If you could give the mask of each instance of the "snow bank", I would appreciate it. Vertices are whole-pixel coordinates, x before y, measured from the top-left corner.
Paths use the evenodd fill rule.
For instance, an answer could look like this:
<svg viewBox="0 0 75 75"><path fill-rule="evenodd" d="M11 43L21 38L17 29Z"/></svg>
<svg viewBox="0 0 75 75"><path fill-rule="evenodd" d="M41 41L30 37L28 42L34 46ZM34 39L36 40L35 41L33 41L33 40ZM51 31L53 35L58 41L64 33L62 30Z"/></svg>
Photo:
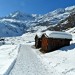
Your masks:
<svg viewBox="0 0 75 75"><path fill-rule="evenodd" d="M16 60L16 59L18 52L19 46L15 45L2 45L4 46L0 46L0 75L8 75L8 74L12 68Z"/></svg>

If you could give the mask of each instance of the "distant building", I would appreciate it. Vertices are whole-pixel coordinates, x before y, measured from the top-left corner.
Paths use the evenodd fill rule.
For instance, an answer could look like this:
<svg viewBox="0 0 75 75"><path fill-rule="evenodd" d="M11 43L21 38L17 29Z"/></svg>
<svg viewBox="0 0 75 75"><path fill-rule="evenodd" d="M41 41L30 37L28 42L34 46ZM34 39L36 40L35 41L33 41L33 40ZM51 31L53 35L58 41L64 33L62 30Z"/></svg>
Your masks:
<svg viewBox="0 0 75 75"><path fill-rule="evenodd" d="M5 43L5 39L1 38L0 39L0 45L6 44Z"/></svg>
<svg viewBox="0 0 75 75"><path fill-rule="evenodd" d="M40 41L42 42L37 43L40 44L38 43L42 44L40 45L41 47L41 51L46 52L50 52L65 46L69 46L70 44L71 39L72 41L72 35L65 32L53 31L46 31L45 34L44 32L40 38L41 40Z"/></svg>

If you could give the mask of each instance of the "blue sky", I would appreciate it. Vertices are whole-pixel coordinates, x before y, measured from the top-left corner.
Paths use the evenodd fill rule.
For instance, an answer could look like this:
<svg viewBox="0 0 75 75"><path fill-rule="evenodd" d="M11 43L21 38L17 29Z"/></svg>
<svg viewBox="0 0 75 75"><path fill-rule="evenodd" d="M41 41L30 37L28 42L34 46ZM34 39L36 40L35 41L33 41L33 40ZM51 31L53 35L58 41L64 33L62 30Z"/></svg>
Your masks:
<svg viewBox="0 0 75 75"><path fill-rule="evenodd" d="M58 8L66 8L64 7L75 5L75 0L0 0L0 16L4 16L7 15L12 12L20 10L18 11L20 11L31 14L44 14L54 10Z"/></svg>

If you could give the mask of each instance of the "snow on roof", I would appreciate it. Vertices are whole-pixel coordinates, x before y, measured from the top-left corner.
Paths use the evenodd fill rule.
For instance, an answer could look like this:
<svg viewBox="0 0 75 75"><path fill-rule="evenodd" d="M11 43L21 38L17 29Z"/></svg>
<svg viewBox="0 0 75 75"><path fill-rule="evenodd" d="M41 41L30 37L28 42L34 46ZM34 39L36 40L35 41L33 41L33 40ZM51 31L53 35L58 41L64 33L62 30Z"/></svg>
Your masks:
<svg viewBox="0 0 75 75"><path fill-rule="evenodd" d="M68 33L64 32L56 31L46 31L45 33L47 37L53 38L57 38L68 39L72 39L72 35Z"/></svg>
<svg viewBox="0 0 75 75"><path fill-rule="evenodd" d="M46 37L53 38L57 38L68 39L72 39L72 35L66 32L56 31L47 31L45 32L39 32L36 34L40 39L43 33L44 34L45 34Z"/></svg>
<svg viewBox="0 0 75 75"><path fill-rule="evenodd" d="M44 32L42 32L39 32L36 34L40 39L43 33Z"/></svg>

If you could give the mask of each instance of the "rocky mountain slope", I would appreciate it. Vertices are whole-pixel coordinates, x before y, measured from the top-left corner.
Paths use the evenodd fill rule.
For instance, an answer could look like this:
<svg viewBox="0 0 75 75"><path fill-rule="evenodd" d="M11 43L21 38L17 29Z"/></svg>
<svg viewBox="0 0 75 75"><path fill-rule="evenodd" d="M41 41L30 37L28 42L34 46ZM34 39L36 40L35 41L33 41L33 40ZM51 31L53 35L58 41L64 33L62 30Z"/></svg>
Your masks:
<svg viewBox="0 0 75 75"><path fill-rule="evenodd" d="M3 37L10 36L8 37L13 36L19 36L23 34L23 33L30 32L34 32L48 30L46 29L53 30L59 30L57 31L62 30L63 30L74 27L75 21L75 6L70 6L72 7L62 8L58 9L43 15L42 15L33 14L31 15L17 11L12 13L7 16L0 18L0 36Z"/></svg>
<svg viewBox="0 0 75 75"><path fill-rule="evenodd" d="M65 19L61 21L54 27L47 28L50 30L63 31L64 29L64 31L69 29L75 27L75 12L73 13L72 13L69 15L70 16Z"/></svg>

